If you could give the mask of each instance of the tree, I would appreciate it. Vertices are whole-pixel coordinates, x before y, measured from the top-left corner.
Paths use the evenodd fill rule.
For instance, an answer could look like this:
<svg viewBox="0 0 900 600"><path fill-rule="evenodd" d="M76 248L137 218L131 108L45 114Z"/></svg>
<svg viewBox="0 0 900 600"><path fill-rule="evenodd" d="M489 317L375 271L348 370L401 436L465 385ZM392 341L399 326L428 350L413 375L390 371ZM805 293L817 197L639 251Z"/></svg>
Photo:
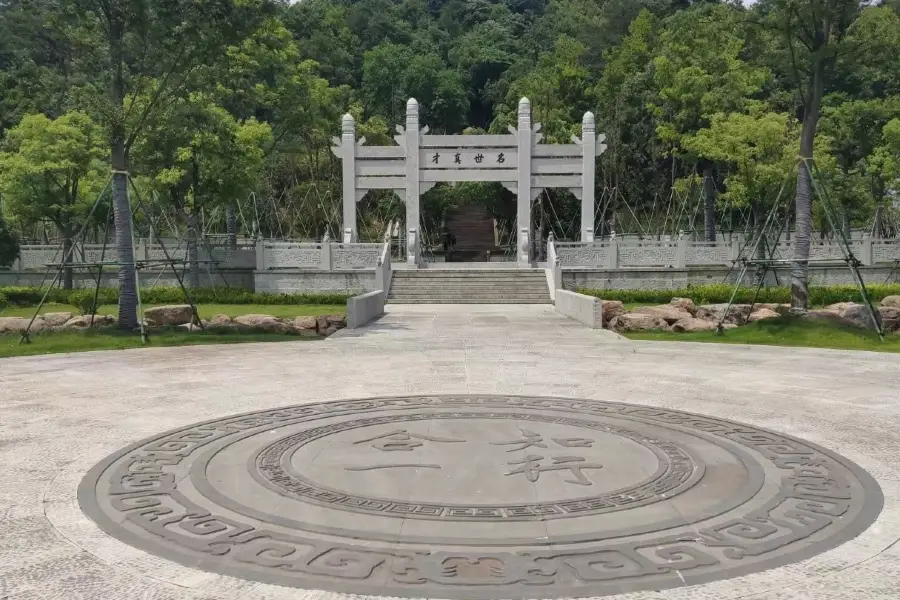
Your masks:
<svg viewBox="0 0 900 600"><path fill-rule="evenodd" d="M273 6L268 0L225 0L152 2L148 0L84 0L82 34L90 39L96 57L105 67L102 74L106 76L108 93L98 109L109 131L113 205L115 214L116 247L119 264L119 327L132 330L137 324L137 285L132 244L132 211L128 199L129 153L152 114L180 91L198 66L215 62L231 42L241 39L256 29ZM138 111L130 99L142 98L146 89L152 89L152 94Z"/></svg>
<svg viewBox="0 0 900 600"><path fill-rule="evenodd" d="M258 180L266 149L272 142L271 127L253 119L238 121L222 107L216 105L208 94L196 92L173 100L149 121L147 131L135 148L136 160L150 176L152 184L187 226L187 253L189 265L189 286L200 286L199 250L201 210L224 206L249 192Z"/></svg>
<svg viewBox="0 0 900 600"><path fill-rule="evenodd" d="M46 219L54 223L63 242L61 261L70 262L73 237L82 226L105 184L107 176L102 167L107 152L103 149L104 133L85 113L73 112L52 120L43 115L28 115L9 133L7 143L9 150L0 154L0 190L3 194L6 212L18 222L30 224ZM65 267L63 283L66 289L72 289L72 268Z"/></svg>
<svg viewBox="0 0 900 600"><path fill-rule="evenodd" d="M791 267L791 298L792 310L803 313L808 307L808 266L812 227L812 181L811 164L814 159L816 135L824 96L833 76L838 56L854 49L845 44L847 34L861 10L861 0L770 0L759 5L764 25L776 33L775 41L780 44L783 67L790 75L795 85L802 123L798 170L798 178L795 195L796 234L793 245L793 261Z"/></svg>
<svg viewBox="0 0 900 600"><path fill-rule="evenodd" d="M0 266L5 267L10 267L19 255L19 245L18 240L14 233L10 230L4 218L0 214Z"/></svg>
<svg viewBox="0 0 900 600"><path fill-rule="evenodd" d="M657 134L665 144L670 144L674 154L683 150L683 139L709 124L710 116L720 112L740 111L754 93L760 91L768 75L767 70L750 64L741 58L744 50L746 34L741 24L743 19L741 10L728 5L701 5L690 10L678 12L666 21L654 62L654 79L658 89L658 100L653 103L658 120ZM705 237L707 241L716 241L716 192L713 161L700 159L698 167L703 176L705 216Z"/></svg>

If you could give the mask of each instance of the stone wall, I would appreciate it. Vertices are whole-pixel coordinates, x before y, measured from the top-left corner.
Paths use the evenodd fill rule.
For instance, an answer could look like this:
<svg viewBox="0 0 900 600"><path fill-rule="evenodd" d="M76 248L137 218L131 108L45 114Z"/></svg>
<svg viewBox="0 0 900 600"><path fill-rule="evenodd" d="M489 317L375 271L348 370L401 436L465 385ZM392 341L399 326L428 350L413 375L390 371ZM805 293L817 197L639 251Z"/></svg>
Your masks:
<svg viewBox="0 0 900 600"><path fill-rule="evenodd" d="M576 290L581 288L596 289L674 289L683 288L689 285L704 285L736 282L739 275L739 269L730 270L726 267L714 268L707 267L686 269L662 268L626 269L563 269L563 288L569 290ZM810 266L809 271L810 285L851 285L855 283L848 266ZM892 271L892 267L860 267L860 272L866 284L883 284L890 277L889 283L900 283L900 269ZM789 267L781 267L769 273L767 285L788 285L790 277ZM744 284L750 286L756 283L755 272L749 271L744 279Z"/></svg>
<svg viewBox="0 0 900 600"><path fill-rule="evenodd" d="M598 329L603 327L603 302L598 298L564 290L557 290L555 296L555 307L557 312L569 318L586 325L591 328Z"/></svg>
<svg viewBox="0 0 900 600"><path fill-rule="evenodd" d="M330 271L286 269L280 270L255 271L254 276L254 288L256 292L269 293L361 293L379 290L382 286L376 279L375 271Z"/></svg>
<svg viewBox="0 0 900 600"><path fill-rule="evenodd" d="M211 272L201 269L200 278L200 287L224 287L227 282L228 287L254 289L254 271L250 269L225 269ZM54 271L48 275L43 271L17 271L0 269L0 287L11 286L29 286L36 287L48 284L54 276ZM177 280L171 270L140 270L139 277L142 289L152 286L177 286ZM96 272L92 273L75 270L73 274L73 285L77 288L94 288L96 280ZM101 277L101 287L118 287L117 272L113 269L105 269ZM178 272L184 278L186 274Z"/></svg>

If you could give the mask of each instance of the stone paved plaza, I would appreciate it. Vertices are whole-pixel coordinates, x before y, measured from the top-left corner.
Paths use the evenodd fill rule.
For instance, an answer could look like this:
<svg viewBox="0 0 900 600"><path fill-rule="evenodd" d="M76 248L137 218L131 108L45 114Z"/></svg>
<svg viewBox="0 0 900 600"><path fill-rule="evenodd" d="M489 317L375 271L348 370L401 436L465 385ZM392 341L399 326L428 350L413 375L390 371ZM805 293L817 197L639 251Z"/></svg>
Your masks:
<svg viewBox="0 0 900 600"><path fill-rule="evenodd" d="M346 594L463 599L606 597L637 599L897 599L900 571L900 359L896 355L778 348L630 342L603 330L589 330L554 313L552 306L388 306L388 315L361 330L344 330L325 341L151 349L0 360L0 599L138 598L252 600L347 598Z"/></svg>

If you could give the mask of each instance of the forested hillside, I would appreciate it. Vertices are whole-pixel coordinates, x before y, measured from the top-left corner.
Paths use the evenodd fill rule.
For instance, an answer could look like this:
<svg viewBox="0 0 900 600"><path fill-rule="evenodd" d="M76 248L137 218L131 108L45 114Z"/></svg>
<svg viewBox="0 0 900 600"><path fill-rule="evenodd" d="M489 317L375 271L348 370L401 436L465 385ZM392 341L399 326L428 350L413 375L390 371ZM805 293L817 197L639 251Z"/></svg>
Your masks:
<svg viewBox="0 0 900 600"><path fill-rule="evenodd" d="M608 146L597 167L598 237L611 231L653 234L697 231L702 238L753 225L781 192L789 197L798 238L827 228L813 201L807 171L810 157L842 210L845 226L890 232L893 199L900 184L900 2L866 3L848 0L763 0L748 7L732 3L647 0L306 0L292 4L260 0L6 0L0 3L0 189L6 225L24 239L62 239L80 228L99 194L116 203L119 229L131 219L124 199L128 172L149 210L137 216L178 235L232 231L298 239L337 234L340 218L340 165L329 149L344 112L351 112L369 144L390 144L408 97L416 97L432 133L505 132L521 96L529 97L547 142L568 142L586 111L593 111ZM424 227L433 229L447 206L481 201L506 223L515 215L513 198L498 185L470 184L433 189L423 200ZM541 231L562 238L578 237L578 206L568 192L550 190L537 201ZM362 237L378 238L389 220L404 215L399 198L371 193L360 205ZM89 218L103 220L104 209Z"/></svg>

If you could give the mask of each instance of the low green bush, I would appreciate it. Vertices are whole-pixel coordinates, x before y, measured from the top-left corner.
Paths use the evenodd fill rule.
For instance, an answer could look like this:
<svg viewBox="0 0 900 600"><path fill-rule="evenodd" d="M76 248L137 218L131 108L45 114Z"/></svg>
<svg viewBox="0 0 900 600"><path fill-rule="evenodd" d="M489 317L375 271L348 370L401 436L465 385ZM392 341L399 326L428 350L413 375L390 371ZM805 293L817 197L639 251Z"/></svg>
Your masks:
<svg viewBox="0 0 900 600"><path fill-rule="evenodd" d="M4 292L0 292L0 311L4 310L9 304L9 302L7 297Z"/></svg>
<svg viewBox="0 0 900 600"><path fill-rule="evenodd" d="M580 293L597 297L607 300L617 300L624 303L641 304L665 304L675 297L689 298L697 304L727 303L734 291L734 286L726 284L710 284L667 290L658 290L578 289ZM810 286L810 305L816 306L833 304L839 302L860 301L859 289L854 285L840 285L836 286ZM790 303L790 287L762 287L757 298L757 303ZM900 284L868 284L867 289L872 300L876 302L889 295L900 295ZM735 298L735 303L749 303L754 299L755 287L740 288Z"/></svg>
<svg viewBox="0 0 900 600"><path fill-rule="evenodd" d="M311 305L344 304L352 294L344 293L319 293L277 294L257 293L249 290L236 288L198 288L189 291L195 303L287 305ZM92 288L69 290L53 288L47 296L47 302L75 305L82 312L90 310L94 292ZM2 287L0 291L10 305L26 307L38 305L47 290L34 287ZM185 302L185 296L180 287L170 287L158 286L148 290L142 290L142 303L147 304L180 304ZM118 290L114 288L100 288L97 305L114 304L118 303Z"/></svg>

